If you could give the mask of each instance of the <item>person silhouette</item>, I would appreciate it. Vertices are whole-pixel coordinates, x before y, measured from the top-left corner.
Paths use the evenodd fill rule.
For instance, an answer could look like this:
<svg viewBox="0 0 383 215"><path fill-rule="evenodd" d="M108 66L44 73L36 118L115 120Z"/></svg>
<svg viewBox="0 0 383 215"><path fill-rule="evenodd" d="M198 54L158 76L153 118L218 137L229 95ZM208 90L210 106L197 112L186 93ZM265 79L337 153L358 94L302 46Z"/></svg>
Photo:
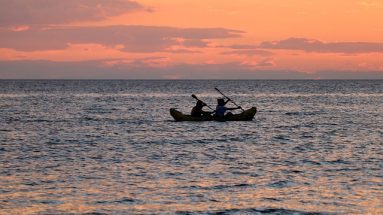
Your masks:
<svg viewBox="0 0 383 215"><path fill-rule="evenodd" d="M205 117L210 116L211 112L203 111L203 107L208 105L205 104L205 103L199 100L198 100L195 107L192 108L191 112L191 116L196 117Z"/></svg>
<svg viewBox="0 0 383 215"><path fill-rule="evenodd" d="M241 109L241 106L239 106L235 108L228 108L224 106L231 100L229 99L228 98L226 102L224 99L220 98L218 99L217 100L217 104L215 114L215 116L220 117L228 116L229 115L233 115L231 114L233 113L229 112L226 114L225 115L226 111L231 110Z"/></svg>

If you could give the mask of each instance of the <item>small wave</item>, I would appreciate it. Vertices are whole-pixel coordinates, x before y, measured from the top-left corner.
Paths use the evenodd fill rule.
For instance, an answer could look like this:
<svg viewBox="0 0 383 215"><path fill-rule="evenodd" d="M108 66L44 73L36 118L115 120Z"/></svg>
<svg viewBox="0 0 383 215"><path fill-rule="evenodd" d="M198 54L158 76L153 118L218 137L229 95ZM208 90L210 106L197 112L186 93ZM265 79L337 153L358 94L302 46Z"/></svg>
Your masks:
<svg viewBox="0 0 383 215"><path fill-rule="evenodd" d="M126 197L124 198L123 198L115 200L109 200L111 201L105 200L100 200L93 203L95 204L134 204L140 202L139 200L131 198Z"/></svg>
<svg viewBox="0 0 383 215"><path fill-rule="evenodd" d="M91 117L86 116L82 118L82 120L87 121L99 121L100 119L92 117Z"/></svg>
<svg viewBox="0 0 383 215"><path fill-rule="evenodd" d="M0 109L5 109L10 108L13 106L11 105L0 105Z"/></svg>
<svg viewBox="0 0 383 215"><path fill-rule="evenodd" d="M282 135L278 135L273 137L275 138L273 139L282 140L291 140L286 136Z"/></svg>
<svg viewBox="0 0 383 215"><path fill-rule="evenodd" d="M314 161L310 160L304 159L302 162L306 164L319 166L320 165L322 164L319 162Z"/></svg>
<svg viewBox="0 0 383 215"><path fill-rule="evenodd" d="M262 198L263 201L270 202L281 202L282 200L275 198L271 198L265 197L267 198Z"/></svg>
<svg viewBox="0 0 383 215"><path fill-rule="evenodd" d="M194 186L183 187L185 188L197 190L224 190L234 188L241 188L252 187L256 186L252 184L240 183L242 184L225 185L205 186Z"/></svg>
<svg viewBox="0 0 383 215"><path fill-rule="evenodd" d="M299 115L308 116L312 116L322 114L322 112L316 111L314 112L286 112L285 115L292 116L301 116Z"/></svg>
<svg viewBox="0 0 383 215"><path fill-rule="evenodd" d="M23 122L38 122L36 123L43 122L53 122L55 121L44 119L32 119L30 120L26 120Z"/></svg>
<svg viewBox="0 0 383 215"><path fill-rule="evenodd" d="M13 130L7 129L0 129L0 131L7 132L11 132Z"/></svg>
<svg viewBox="0 0 383 215"><path fill-rule="evenodd" d="M288 115L301 115L301 113L299 112L288 112L284 114Z"/></svg>
<svg viewBox="0 0 383 215"><path fill-rule="evenodd" d="M288 187L294 184L293 182L289 181L281 180L283 181L279 181L268 184L267 186L275 188L283 188Z"/></svg>
<svg viewBox="0 0 383 215"><path fill-rule="evenodd" d="M320 215L325 214L327 215L331 213L323 212L312 212L293 210L281 208L246 208L244 209L228 209L224 210L208 211L195 211L191 212L187 211L178 211L175 213L181 215L208 214L220 214L224 215L237 214L273 214L277 215L281 214L294 215Z"/></svg>
<svg viewBox="0 0 383 215"><path fill-rule="evenodd" d="M362 169L360 168L339 168L337 169L327 169L324 171L329 172L346 172L355 171L359 171Z"/></svg>
<svg viewBox="0 0 383 215"><path fill-rule="evenodd" d="M312 138L315 136L308 134L302 134L302 136L300 137L305 138Z"/></svg>
<svg viewBox="0 0 383 215"><path fill-rule="evenodd" d="M54 200L42 199L44 200L31 200L31 202L39 204L43 204L54 205L58 205L63 203L62 201Z"/></svg>
<svg viewBox="0 0 383 215"><path fill-rule="evenodd" d="M25 182L24 185L31 186L35 186L39 185L39 183L32 181L27 181L29 182Z"/></svg>
<svg viewBox="0 0 383 215"><path fill-rule="evenodd" d="M248 175L249 173L248 172L238 171L232 171L231 173L234 175ZM241 169L241 167L236 167L236 169ZM247 167L246 169L248 169Z"/></svg>
<svg viewBox="0 0 383 215"><path fill-rule="evenodd" d="M300 145L293 148L292 150L298 152L310 151L313 150L311 145L309 144L305 145Z"/></svg>
<svg viewBox="0 0 383 215"><path fill-rule="evenodd" d="M341 164L351 164L349 163L351 162L340 159L337 159L335 160L329 161L325 161L325 163L330 164L336 164L334 165Z"/></svg>
<svg viewBox="0 0 383 215"><path fill-rule="evenodd" d="M6 122L9 123L18 122L22 121L21 118L17 117L12 117L12 116L8 118L6 118Z"/></svg>
<svg viewBox="0 0 383 215"><path fill-rule="evenodd" d="M124 198L120 199L114 202L119 203L130 203L139 202L137 200L130 198Z"/></svg>
<svg viewBox="0 0 383 215"><path fill-rule="evenodd" d="M302 173L305 171L297 170L283 170L282 172L286 174L291 174L292 173L293 174L297 174Z"/></svg>
<svg viewBox="0 0 383 215"><path fill-rule="evenodd" d="M53 139L46 142L47 145L53 145L66 144L60 140L56 139L55 140Z"/></svg>
<svg viewBox="0 0 383 215"><path fill-rule="evenodd" d="M94 212L91 212L83 214L84 215L109 215L106 213Z"/></svg>

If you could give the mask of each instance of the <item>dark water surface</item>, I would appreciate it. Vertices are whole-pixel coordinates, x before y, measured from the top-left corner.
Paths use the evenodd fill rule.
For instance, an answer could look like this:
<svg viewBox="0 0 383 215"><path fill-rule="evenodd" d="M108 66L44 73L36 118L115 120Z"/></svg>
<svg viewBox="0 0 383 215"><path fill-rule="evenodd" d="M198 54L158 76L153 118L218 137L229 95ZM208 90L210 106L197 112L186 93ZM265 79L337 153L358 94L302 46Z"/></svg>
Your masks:
<svg viewBox="0 0 383 215"><path fill-rule="evenodd" d="M383 81L154 81L18 81L2 80L0 87L0 214L93 213L120 214L202 213L245 214L269 213L273 214L322 212L326 213L383 214ZM190 95L194 93L212 106L219 95L213 88L219 87L244 108L256 106L259 110L253 122L174 122L168 112L171 106L188 113L195 102Z"/></svg>

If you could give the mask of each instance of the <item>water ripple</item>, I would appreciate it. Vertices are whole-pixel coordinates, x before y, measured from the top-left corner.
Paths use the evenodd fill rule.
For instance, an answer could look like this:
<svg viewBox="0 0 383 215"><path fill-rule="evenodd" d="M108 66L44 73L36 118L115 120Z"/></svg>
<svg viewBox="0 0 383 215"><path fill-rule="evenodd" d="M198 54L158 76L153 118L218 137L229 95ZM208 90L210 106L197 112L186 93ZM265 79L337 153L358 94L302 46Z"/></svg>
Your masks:
<svg viewBox="0 0 383 215"><path fill-rule="evenodd" d="M383 81L168 81L44 81L0 81L0 214L277 214L382 214L381 191L383 187L382 132ZM194 93L213 106L218 95L213 88L218 87L244 107L256 106L259 110L253 122L174 122L168 112L169 108L178 108L184 112L189 112L195 101L189 96Z"/></svg>

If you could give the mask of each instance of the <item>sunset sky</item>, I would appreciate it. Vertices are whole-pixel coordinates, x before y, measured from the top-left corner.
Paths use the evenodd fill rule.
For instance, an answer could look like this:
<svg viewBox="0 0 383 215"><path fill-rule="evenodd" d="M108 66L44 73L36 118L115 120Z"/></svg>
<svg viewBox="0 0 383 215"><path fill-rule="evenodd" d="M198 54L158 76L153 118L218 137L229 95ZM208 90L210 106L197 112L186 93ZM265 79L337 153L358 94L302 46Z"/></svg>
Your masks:
<svg viewBox="0 0 383 215"><path fill-rule="evenodd" d="M0 0L0 79L17 78L27 79L32 78L143 79L182 79L186 78L199 79L211 78L216 79L302 79L383 78L383 0L375 0L212 0L72 0Z"/></svg>

